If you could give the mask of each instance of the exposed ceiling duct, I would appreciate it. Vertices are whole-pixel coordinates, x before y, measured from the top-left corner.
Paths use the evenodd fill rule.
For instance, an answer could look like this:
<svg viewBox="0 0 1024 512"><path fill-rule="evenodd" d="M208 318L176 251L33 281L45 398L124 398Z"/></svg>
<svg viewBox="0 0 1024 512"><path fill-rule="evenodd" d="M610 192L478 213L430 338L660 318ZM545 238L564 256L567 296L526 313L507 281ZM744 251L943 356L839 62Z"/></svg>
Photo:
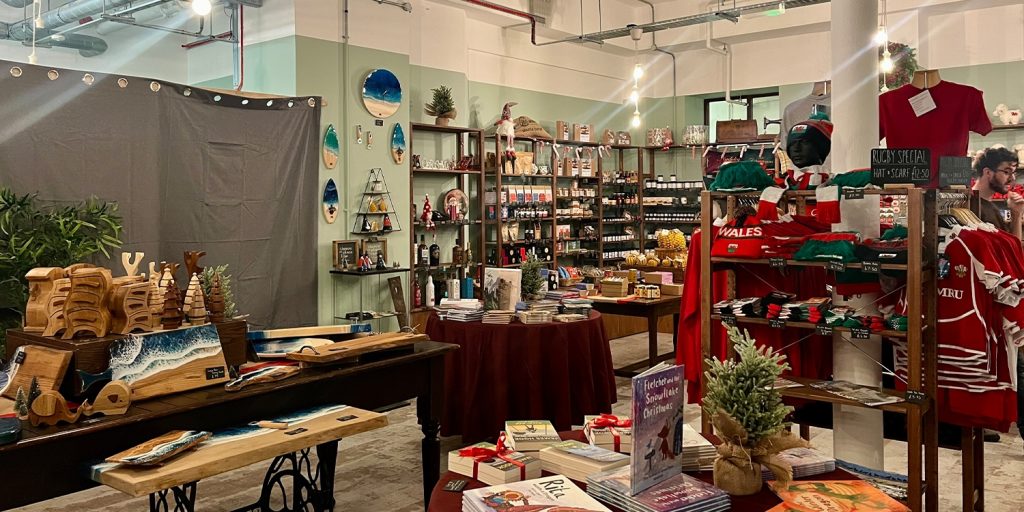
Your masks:
<svg viewBox="0 0 1024 512"><path fill-rule="evenodd" d="M32 4L34 0L0 0L4 3L12 7L19 8L24 8Z"/></svg>
<svg viewBox="0 0 1024 512"><path fill-rule="evenodd" d="M44 31L51 31L83 19L101 14L107 9L114 9L130 3L133 0L76 0L55 8L41 13L40 18L41 22L37 29ZM8 38L19 41L32 41L33 23L32 18L26 18L9 26ZM61 41L53 41L55 45Z"/></svg>

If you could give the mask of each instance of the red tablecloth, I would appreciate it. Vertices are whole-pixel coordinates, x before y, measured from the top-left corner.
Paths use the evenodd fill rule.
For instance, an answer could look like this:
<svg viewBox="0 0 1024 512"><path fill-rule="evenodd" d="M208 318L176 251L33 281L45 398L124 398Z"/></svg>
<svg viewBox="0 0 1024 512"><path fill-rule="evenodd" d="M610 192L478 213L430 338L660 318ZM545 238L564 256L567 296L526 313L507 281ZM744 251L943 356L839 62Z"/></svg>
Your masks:
<svg viewBox="0 0 1024 512"><path fill-rule="evenodd" d="M444 487L450 480L461 479L469 480L464 490L486 487L482 482L448 471L443 474L431 494L430 504L427 512L462 512L462 493L445 491ZM760 493L748 496L731 496L731 510L747 512L765 511L782 502L765 486ZM796 480L857 480L856 476L842 470L836 470L832 472L799 479ZM585 437L581 430L559 433L564 440L573 439L585 442ZM701 472L688 472L688 474L708 483L713 483L713 474L710 470ZM606 504L607 507L615 512L623 512L622 510ZM586 489L585 482L576 482L582 489Z"/></svg>
<svg viewBox="0 0 1024 512"><path fill-rule="evenodd" d="M458 344L460 349L447 354L444 391L446 397L441 419L441 436L461 434L467 443L496 438L507 420L530 419L548 419L559 430L569 430L572 425L582 424L584 415L611 412L611 406L617 399L609 344L600 313L592 312L589 320L567 323L527 324L515 323L504 325L443 321L435 314L429 317L426 333L432 340Z"/></svg>

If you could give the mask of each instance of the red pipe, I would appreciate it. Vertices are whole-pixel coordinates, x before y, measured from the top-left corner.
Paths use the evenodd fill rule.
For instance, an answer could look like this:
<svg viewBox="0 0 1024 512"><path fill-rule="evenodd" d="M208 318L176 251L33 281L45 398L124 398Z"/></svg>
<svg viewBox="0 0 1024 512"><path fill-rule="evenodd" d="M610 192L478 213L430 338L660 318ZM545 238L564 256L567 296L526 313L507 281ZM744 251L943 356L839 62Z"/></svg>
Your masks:
<svg viewBox="0 0 1024 512"><path fill-rule="evenodd" d="M514 9L485 0L464 0L468 3L526 19L530 21L531 29L531 43L536 46L536 17L530 13Z"/></svg>

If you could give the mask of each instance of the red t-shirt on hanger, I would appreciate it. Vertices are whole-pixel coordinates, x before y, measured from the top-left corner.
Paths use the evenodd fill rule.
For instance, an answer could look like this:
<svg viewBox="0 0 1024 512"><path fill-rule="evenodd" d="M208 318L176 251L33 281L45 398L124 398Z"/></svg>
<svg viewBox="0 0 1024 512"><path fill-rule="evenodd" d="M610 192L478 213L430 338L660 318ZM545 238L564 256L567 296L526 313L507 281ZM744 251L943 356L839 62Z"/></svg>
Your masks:
<svg viewBox="0 0 1024 512"><path fill-rule="evenodd" d="M932 179L929 186L934 189L938 184L938 162L940 156L967 156L969 132L973 131L986 136L993 128L984 104L982 91L970 86L945 81L941 81L928 89L936 106L935 110L916 116L909 99L924 91L910 84L882 94L879 98L880 139L885 137L888 148L929 148L931 152Z"/></svg>

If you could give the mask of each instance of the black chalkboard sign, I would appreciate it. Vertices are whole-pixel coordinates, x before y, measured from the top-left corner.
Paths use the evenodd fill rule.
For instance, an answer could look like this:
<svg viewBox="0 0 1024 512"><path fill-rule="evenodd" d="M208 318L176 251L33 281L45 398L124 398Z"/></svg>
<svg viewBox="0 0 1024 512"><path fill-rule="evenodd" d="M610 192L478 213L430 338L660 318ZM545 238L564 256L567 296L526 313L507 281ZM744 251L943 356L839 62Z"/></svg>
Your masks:
<svg viewBox="0 0 1024 512"><path fill-rule="evenodd" d="M342 269L346 266L351 269L353 269L358 266L359 250L359 241L355 240L342 240L338 241L333 241L333 249L332 254L333 265L335 269Z"/></svg>
<svg viewBox="0 0 1024 512"><path fill-rule="evenodd" d="M926 148L908 148L890 149L874 148L871 153L871 165L872 177L871 182L876 185L893 184L904 184L927 185L931 182L930 150Z"/></svg>
<svg viewBox="0 0 1024 512"><path fill-rule="evenodd" d="M970 157L941 156L939 160L939 187L945 187L959 185L966 186L970 185L973 174L973 170Z"/></svg>

